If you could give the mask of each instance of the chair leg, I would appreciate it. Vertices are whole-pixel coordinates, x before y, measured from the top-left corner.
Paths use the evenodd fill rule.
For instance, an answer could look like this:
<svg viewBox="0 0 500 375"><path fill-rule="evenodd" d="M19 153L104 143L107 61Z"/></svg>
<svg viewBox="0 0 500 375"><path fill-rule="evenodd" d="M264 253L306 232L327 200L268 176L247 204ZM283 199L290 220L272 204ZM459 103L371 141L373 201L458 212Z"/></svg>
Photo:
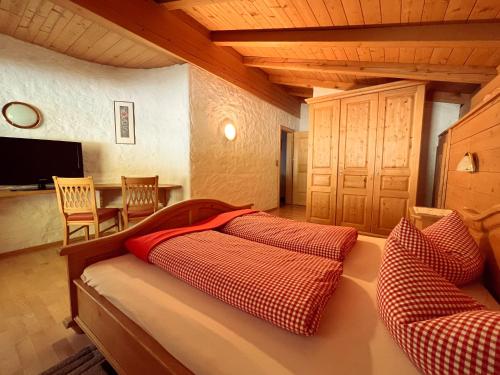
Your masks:
<svg viewBox="0 0 500 375"><path fill-rule="evenodd" d="M99 223L100 222L96 221L94 223L94 229L95 233L94 238L96 239L100 237L100 234Z"/></svg>
<svg viewBox="0 0 500 375"><path fill-rule="evenodd" d="M121 218L121 214L119 211L117 215L115 218L115 223L117 226L117 230L118 232L122 230Z"/></svg>
<svg viewBox="0 0 500 375"><path fill-rule="evenodd" d="M122 217L123 219L123 225L122 225L124 230L128 228L128 217L123 213Z"/></svg>
<svg viewBox="0 0 500 375"><path fill-rule="evenodd" d="M64 224L63 227L63 246L67 246L69 242L69 229L68 225Z"/></svg>
<svg viewBox="0 0 500 375"><path fill-rule="evenodd" d="M86 241L88 241L90 237L89 232L89 226L87 225L88 226L84 226L85 238Z"/></svg>

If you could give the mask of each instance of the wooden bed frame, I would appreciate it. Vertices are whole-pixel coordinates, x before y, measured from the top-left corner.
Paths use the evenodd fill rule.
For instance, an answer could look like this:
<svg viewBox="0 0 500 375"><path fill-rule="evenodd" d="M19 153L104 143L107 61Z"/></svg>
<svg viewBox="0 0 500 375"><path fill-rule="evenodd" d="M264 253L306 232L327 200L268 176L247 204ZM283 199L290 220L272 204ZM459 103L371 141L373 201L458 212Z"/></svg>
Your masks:
<svg viewBox="0 0 500 375"><path fill-rule="evenodd" d="M251 207L251 205L237 207L215 200L199 199L185 201L165 208L133 227L110 236L68 246L61 249L61 255L67 256L69 288L70 294L71 316L66 322L66 326L85 333L95 344L119 374L191 374L190 370L177 360L146 332L106 299L98 294L94 289L86 285L80 278L85 268L93 263L125 254L123 246L125 239L164 229L185 226L220 213ZM472 233L487 257L487 268L485 274L485 284L495 297L500 298L500 204L481 214L471 210L461 212Z"/></svg>

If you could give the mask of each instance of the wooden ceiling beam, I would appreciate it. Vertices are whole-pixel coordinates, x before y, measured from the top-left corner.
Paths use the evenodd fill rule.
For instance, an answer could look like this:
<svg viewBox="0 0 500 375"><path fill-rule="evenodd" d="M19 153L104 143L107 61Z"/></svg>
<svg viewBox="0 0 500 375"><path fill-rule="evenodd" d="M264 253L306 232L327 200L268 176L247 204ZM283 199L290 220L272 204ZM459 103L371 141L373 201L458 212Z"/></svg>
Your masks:
<svg viewBox="0 0 500 375"><path fill-rule="evenodd" d="M490 81L496 74L495 68L483 67L453 66L437 64L412 64L390 63L359 62L349 61L325 60L300 59L278 58L250 57L244 57L244 64L250 67L291 71L304 71L380 77L407 79L427 80L468 83L482 83Z"/></svg>
<svg viewBox="0 0 500 375"><path fill-rule="evenodd" d="M151 0L133 1L109 0L55 0L59 4L80 12L87 11L115 24L129 32L167 51L181 59L199 67L213 74L298 117L300 116L300 104L297 99L289 95L280 87L270 82L267 76L263 71L246 66L242 62L242 56L232 49L214 45L210 40L208 32L204 32L174 12L170 12L167 8Z"/></svg>
<svg viewBox="0 0 500 375"><path fill-rule="evenodd" d="M424 47L446 47L450 48L459 47L473 47L496 48L500 47L500 22L496 21L482 22L455 24L412 25L374 26L322 29L260 30L215 31L210 34L213 42L221 46L246 47L298 47L302 46L313 47Z"/></svg>
<svg viewBox="0 0 500 375"><path fill-rule="evenodd" d="M163 4L167 9L172 10L183 9L198 6L210 5L215 4L224 3L232 0L155 0L156 3Z"/></svg>
<svg viewBox="0 0 500 375"><path fill-rule="evenodd" d="M290 95L302 98L308 98L313 97L313 88L299 87L285 87L285 89Z"/></svg>
<svg viewBox="0 0 500 375"><path fill-rule="evenodd" d="M349 90L359 88L366 87L367 85L355 83L356 82L340 82L334 81L292 77L276 75L270 75L269 80L274 83L282 85L293 86L308 88L319 87L336 89L343 90Z"/></svg>

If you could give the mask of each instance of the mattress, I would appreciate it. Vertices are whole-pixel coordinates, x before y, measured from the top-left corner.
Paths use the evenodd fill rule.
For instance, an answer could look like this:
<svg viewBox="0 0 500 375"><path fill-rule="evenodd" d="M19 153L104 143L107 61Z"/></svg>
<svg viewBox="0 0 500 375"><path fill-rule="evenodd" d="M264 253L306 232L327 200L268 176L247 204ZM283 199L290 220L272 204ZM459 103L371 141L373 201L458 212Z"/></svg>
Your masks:
<svg viewBox="0 0 500 375"><path fill-rule="evenodd" d="M337 289L328 304L316 335L311 337L298 336L243 312L212 297L182 282L155 266L144 262L130 254L96 263L85 270L81 278L151 335L168 351L195 374L368 374L418 374L417 370L391 338L377 315L375 297L376 279L385 240L373 237L359 236L358 241L344 263L344 272ZM498 309L498 305L480 284L468 285L464 290L491 308Z"/></svg>

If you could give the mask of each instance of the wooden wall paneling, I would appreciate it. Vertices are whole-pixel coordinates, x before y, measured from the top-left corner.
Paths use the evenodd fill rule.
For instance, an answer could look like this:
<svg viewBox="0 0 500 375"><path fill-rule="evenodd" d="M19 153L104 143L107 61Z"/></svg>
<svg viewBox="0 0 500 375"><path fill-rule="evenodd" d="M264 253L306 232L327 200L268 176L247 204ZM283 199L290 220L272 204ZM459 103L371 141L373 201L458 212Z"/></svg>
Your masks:
<svg viewBox="0 0 500 375"><path fill-rule="evenodd" d="M469 208L479 211L487 209L493 205L500 203L500 92L480 104L455 124L451 129L449 158L446 188L445 207L458 210ZM455 169L466 151L475 154L478 165L478 172L474 173L459 172Z"/></svg>
<svg viewBox="0 0 500 375"><path fill-rule="evenodd" d="M294 154L293 159L293 205L306 205L307 195L307 181L308 147L308 134L307 130L302 132L294 132L293 135L294 139L293 143L294 147L293 150Z"/></svg>
<svg viewBox="0 0 500 375"><path fill-rule="evenodd" d="M333 224L334 222L336 207L336 181L338 154L337 149L338 145L340 113L340 100L334 100L329 102L315 104L310 107L308 158L307 198L306 203L306 219L309 221L322 224Z"/></svg>
<svg viewBox="0 0 500 375"><path fill-rule="evenodd" d="M500 73L500 65L497 69L497 76L485 85L477 92L473 96L471 99L471 107L473 108L480 104L484 101L487 101L490 97L495 95L496 93L500 91Z"/></svg>
<svg viewBox="0 0 500 375"><path fill-rule="evenodd" d="M340 131L338 153L338 172L337 195L336 225L351 226L363 232L371 232L371 221L375 151L375 147L377 127L378 94L371 94L348 98L341 100Z"/></svg>
<svg viewBox="0 0 500 375"><path fill-rule="evenodd" d="M406 217L408 213L408 207L416 205L416 199L419 165L423 110L425 95L425 84L409 88L384 92L379 93L379 111L377 133L377 137L372 220L372 232L385 235L389 233L402 217Z"/></svg>

